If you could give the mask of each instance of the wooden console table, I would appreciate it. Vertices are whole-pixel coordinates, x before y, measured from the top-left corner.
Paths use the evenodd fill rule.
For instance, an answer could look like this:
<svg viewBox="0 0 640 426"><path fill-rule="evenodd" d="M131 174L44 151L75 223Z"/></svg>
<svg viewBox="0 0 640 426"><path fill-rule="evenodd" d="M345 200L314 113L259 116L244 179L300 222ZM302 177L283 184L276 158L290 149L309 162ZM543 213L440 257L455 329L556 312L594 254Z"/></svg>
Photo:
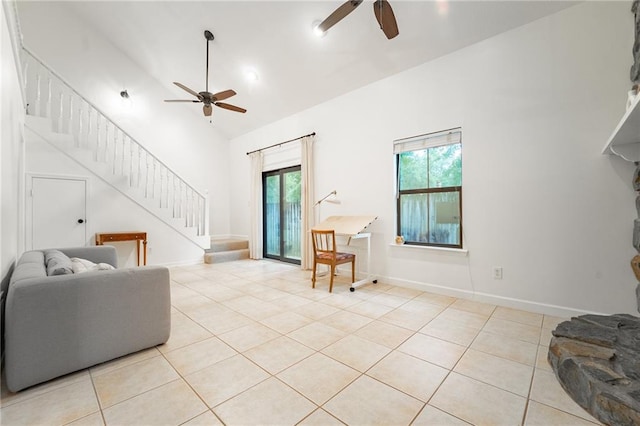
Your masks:
<svg viewBox="0 0 640 426"><path fill-rule="evenodd" d="M95 241L96 245L102 245L106 242L136 241L137 266L140 266L140 241L142 244L144 249L143 254L143 264L146 265L147 261L147 232L122 232L120 233L96 233Z"/></svg>

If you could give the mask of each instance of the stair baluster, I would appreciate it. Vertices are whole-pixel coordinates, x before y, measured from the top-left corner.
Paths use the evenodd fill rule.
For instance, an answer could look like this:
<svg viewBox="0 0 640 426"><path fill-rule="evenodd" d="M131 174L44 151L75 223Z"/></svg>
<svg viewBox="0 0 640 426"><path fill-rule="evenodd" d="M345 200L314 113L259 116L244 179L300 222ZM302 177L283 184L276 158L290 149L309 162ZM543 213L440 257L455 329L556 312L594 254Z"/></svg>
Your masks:
<svg viewBox="0 0 640 426"><path fill-rule="evenodd" d="M114 175L116 174L117 160L118 151L117 150L119 136L120 132L117 128L114 128L113 137L113 155L112 174Z"/></svg>
<svg viewBox="0 0 640 426"><path fill-rule="evenodd" d="M137 171L136 188L140 188L141 172L142 174L141 167L142 162L141 155L141 149L142 149L140 145L138 145L137 148L137 156L136 160L137 166Z"/></svg>
<svg viewBox="0 0 640 426"><path fill-rule="evenodd" d="M133 162L134 156L134 147L133 142L129 137L129 153L130 151L129 158L130 158L129 165L129 187L133 187L134 183L134 160Z"/></svg>
<svg viewBox="0 0 640 426"><path fill-rule="evenodd" d="M92 108L90 105L87 110L87 123L86 128L87 126L87 137L85 143L85 145L88 149L90 146L90 139L92 135L92 113L91 115Z"/></svg>
<svg viewBox="0 0 640 426"><path fill-rule="evenodd" d="M191 227L191 194L188 188L185 188L186 203L185 204L186 209L185 214L185 226L189 227L190 225Z"/></svg>
<svg viewBox="0 0 640 426"><path fill-rule="evenodd" d="M47 80L47 91L46 95L47 97L45 107L45 117L50 118L52 117L52 79L50 74L49 73Z"/></svg>
<svg viewBox="0 0 640 426"><path fill-rule="evenodd" d="M76 144L75 143L76 148L79 148L81 144L81 141L83 129L83 107L82 109L83 104L80 100L79 103L77 111L78 122L77 127L77 135L75 140Z"/></svg>
<svg viewBox="0 0 640 426"><path fill-rule="evenodd" d="M59 133L63 133L62 129L63 123L62 125L63 115L63 109L64 95L61 89L59 97L59 107L57 120L57 126L56 131Z"/></svg>
<svg viewBox="0 0 640 426"><path fill-rule="evenodd" d="M100 144L101 126L101 120L99 115L96 110L96 140L94 152L95 156L95 162L99 161Z"/></svg>
<svg viewBox="0 0 640 426"><path fill-rule="evenodd" d="M153 200L156 196L156 176L157 174L155 157L152 160L152 170L151 177L152 175L151 184L151 197Z"/></svg>
<svg viewBox="0 0 640 426"><path fill-rule="evenodd" d="M22 73L28 115L50 118L54 132L69 135L68 152L58 143L59 138L47 141L121 192L125 192L114 178L124 177L132 191L124 194L133 200L139 197L154 199L152 203L139 203L143 207L163 220L161 211L153 212L153 209L164 209L169 218L177 219L193 231L187 232L173 221L167 222L190 239L194 232L198 236L204 236L208 229L206 225L209 205L207 196L196 190L101 112L27 49L22 46ZM87 149L93 161L105 163L108 177L91 165L82 163L92 161L79 155L82 149ZM42 129L34 128L37 132Z"/></svg>
<svg viewBox="0 0 640 426"><path fill-rule="evenodd" d="M36 98L34 108L34 115L39 116L40 116L41 93L41 77L40 73L38 73L36 79Z"/></svg>
<svg viewBox="0 0 640 426"><path fill-rule="evenodd" d="M173 218L177 218L179 213L178 212L178 196L179 190L178 192L179 183L175 178L173 181Z"/></svg>
<svg viewBox="0 0 640 426"><path fill-rule="evenodd" d="M125 139L127 138L125 134L123 132L122 134L122 144L121 157L121 161L120 168L122 177L123 176L125 176Z"/></svg>
<svg viewBox="0 0 640 426"><path fill-rule="evenodd" d="M73 111L73 95L71 94L69 95L68 108L67 107L68 115L68 120L66 120L67 124L66 133L73 134L73 118L74 120Z"/></svg>
<svg viewBox="0 0 640 426"><path fill-rule="evenodd" d="M159 167L159 204L158 204L160 208L164 208L164 199L165 183L166 171L164 166L160 162Z"/></svg>
<svg viewBox="0 0 640 426"><path fill-rule="evenodd" d="M24 92L27 94L27 99L28 97L28 91L30 90L31 86L31 81L29 78L28 74L30 67L30 63L27 59L23 59L23 64L22 68L23 74L23 80L25 88ZM26 106L27 110L27 114L29 114L29 105L27 102Z"/></svg>

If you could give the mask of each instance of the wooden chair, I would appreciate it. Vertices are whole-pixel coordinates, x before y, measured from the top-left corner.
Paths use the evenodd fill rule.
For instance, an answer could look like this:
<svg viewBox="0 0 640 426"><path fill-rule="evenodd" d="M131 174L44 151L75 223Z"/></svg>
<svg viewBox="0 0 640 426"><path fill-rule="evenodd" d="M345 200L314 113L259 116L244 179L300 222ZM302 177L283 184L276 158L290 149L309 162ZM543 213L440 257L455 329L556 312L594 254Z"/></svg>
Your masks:
<svg viewBox="0 0 640 426"><path fill-rule="evenodd" d="M352 283L355 282L355 255L350 253L336 252L335 234L335 230L317 230L311 229L314 253L314 257L312 281L312 288L315 288L316 276L316 268L317 264L325 264L331 266L329 292L332 292L333 283L336 266L345 263L351 263L352 277Z"/></svg>

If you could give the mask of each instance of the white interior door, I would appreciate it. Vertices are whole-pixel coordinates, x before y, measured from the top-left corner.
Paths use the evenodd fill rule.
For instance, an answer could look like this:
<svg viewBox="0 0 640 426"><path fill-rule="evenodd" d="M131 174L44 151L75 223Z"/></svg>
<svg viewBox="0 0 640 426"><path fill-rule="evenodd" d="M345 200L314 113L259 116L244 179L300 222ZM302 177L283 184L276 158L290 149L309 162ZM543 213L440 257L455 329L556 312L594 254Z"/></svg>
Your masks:
<svg viewBox="0 0 640 426"><path fill-rule="evenodd" d="M71 247L77 247L86 245L86 190L87 182L83 179L43 177L32 177L32 249Z"/></svg>

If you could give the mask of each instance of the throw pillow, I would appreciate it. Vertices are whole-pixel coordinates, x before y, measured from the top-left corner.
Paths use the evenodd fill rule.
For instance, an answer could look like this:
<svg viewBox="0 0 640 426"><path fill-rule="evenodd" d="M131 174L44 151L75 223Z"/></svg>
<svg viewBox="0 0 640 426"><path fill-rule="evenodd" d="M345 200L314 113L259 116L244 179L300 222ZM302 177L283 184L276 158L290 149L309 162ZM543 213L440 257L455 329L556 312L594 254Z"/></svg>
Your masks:
<svg viewBox="0 0 640 426"><path fill-rule="evenodd" d="M72 265L73 273L81 273L93 271L104 270L111 270L115 269L113 266L107 263L95 263L86 259L78 258L70 258Z"/></svg>
<svg viewBox="0 0 640 426"><path fill-rule="evenodd" d="M45 263L48 276L59 275L72 274L73 272L71 263L70 258L60 251L58 250L46 250L44 254L45 254Z"/></svg>

